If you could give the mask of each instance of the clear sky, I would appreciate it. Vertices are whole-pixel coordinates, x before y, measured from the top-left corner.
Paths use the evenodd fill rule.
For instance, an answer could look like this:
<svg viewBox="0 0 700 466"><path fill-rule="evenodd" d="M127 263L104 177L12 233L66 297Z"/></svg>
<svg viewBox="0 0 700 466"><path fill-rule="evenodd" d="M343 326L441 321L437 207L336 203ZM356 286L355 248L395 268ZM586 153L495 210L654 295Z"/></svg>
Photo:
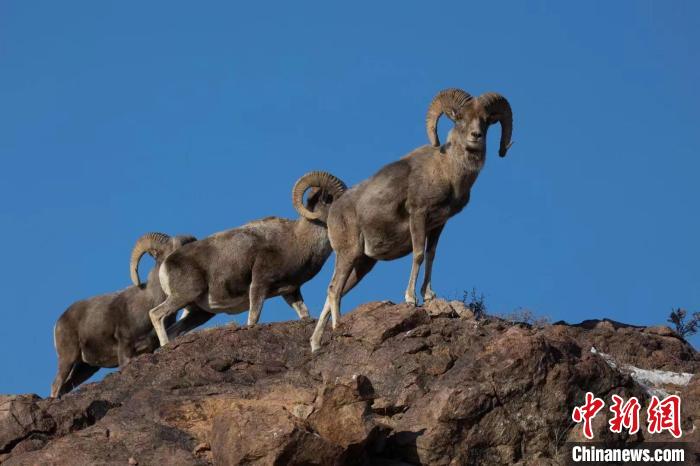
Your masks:
<svg viewBox="0 0 700 466"><path fill-rule="evenodd" d="M429 100L443 87L461 87L475 95L492 90L505 94L514 109L514 145L506 159L497 158L499 126L489 132L489 156L466 209L448 222L438 250L433 280L437 293L453 298L474 287L484 293L491 312L508 312L520 307L570 322L605 317L637 324L662 324L673 306L700 311L699 158L700 7L693 1L503 2L294 2L68 2L4 0L0 5L0 216L2 323L0 327L0 393L47 392L57 367L51 332L56 319L73 301L128 286L128 258L135 239L144 232L189 233L202 237L268 215L296 217L289 195L295 179L310 170L330 170L351 186L427 141L423 122ZM343 311L370 300L402 300L410 267L409 259L380 263L344 301ZM302 289L313 315L319 314L332 268L332 257L322 272ZM266 302L262 321L288 320L297 317L279 297ZM244 322L244 315L217 317L212 323ZM449 121L442 119L440 133L448 131Z"/></svg>

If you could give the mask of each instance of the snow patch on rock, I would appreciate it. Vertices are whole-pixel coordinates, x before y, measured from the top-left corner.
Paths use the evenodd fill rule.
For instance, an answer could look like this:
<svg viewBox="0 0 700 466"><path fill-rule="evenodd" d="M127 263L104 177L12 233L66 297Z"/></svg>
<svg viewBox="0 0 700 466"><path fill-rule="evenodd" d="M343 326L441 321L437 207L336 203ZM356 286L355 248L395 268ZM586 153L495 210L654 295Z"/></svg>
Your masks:
<svg viewBox="0 0 700 466"><path fill-rule="evenodd" d="M679 373L668 371L643 369L630 365L621 365L617 363L611 355L598 351L595 347L591 347L591 353L598 355L612 368L630 375L634 381L644 388L650 395L655 395L659 397L665 397L669 394L660 387L668 385L685 386L689 384L693 376L691 373Z"/></svg>

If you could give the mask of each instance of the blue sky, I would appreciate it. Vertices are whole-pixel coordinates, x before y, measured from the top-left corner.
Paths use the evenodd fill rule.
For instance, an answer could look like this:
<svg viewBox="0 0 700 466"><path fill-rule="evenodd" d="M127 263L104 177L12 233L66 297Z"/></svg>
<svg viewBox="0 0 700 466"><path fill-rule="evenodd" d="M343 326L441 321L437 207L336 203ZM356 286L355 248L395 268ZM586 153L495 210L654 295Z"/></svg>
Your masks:
<svg viewBox="0 0 700 466"><path fill-rule="evenodd" d="M0 393L48 392L56 367L51 328L64 309L76 300L128 286L128 255L135 239L144 232L190 233L202 237L268 215L296 217L289 198L293 182L307 170L329 170L352 185L427 141L423 121L428 102L440 88L458 86L475 95L492 90L506 95L514 109L514 145L506 159L497 158L498 126L489 133L490 153L467 208L449 221L437 252L433 284L440 295L454 298L473 286L484 293L491 312L508 312L520 307L570 322L603 317L639 324L663 323L672 306L700 310L698 140L700 12L696 2L441 2L427 7L425 2L240 2L43 2L5 1L0 6L0 243L5 245L0 273L3 324L0 328ZM344 301L344 312L367 300L401 300L411 266L408 258L379 264ZM318 316L332 268L332 258L321 273L302 289L310 309ZM265 303L263 321L288 320L296 315L277 297ZM246 317L222 315L212 321L217 325Z"/></svg>

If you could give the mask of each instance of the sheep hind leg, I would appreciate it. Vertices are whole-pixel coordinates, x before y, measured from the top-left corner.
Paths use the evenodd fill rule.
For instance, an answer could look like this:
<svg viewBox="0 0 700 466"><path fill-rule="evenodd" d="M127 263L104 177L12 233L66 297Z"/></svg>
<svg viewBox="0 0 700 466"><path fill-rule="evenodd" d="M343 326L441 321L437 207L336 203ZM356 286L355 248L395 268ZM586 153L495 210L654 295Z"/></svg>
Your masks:
<svg viewBox="0 0 700 466"><path fill-rule="evenodd" d="M69 361L71 362L63 361L59 361L58 371L56 376L52 384L51 389L50 398L56 398L62 395L65 391L66 386L66 382L69 378L73 369L79 362Z"/></svg>
<svg viewBox="0 0 700 466"><path fill-rule="evenodd" d="M62 395L71 391L87 380L99 370L99 367L92 366L86 363L79 361L73 365L72 369L68 377L59 389L56 396L60 397Z"/></svg>
<svg viewBox="0 0 700 466"><path fill-rule="evenodd" d="M342 294L343 296L356 286L359 282L373 267L377 261L364 255L363 257L357 260L350 275L345 282ZM320 347L322 336L331 311L331 299L329 295L326 301L310 341L312 352L316 352Z"/></svg>
<svg viewBox="0 0 700 466"><path fill-rule="evenodd" d="M290 293L282 295L284 299L290 307L292 307L297 314L300 319L309 319L310 315L307 307L304 302L300 289L298 289Z"/></svg>
<svg viewBox="0 0 700 466"><path fill-rule="evenodd" d="M355 261L355 264L351 273L345 284L342 295L343 296L353 289L374 266L378 260L365 256L364 256Z"/></svg>
<svg viewBox="0 0 700 466"><path fill-rule="evenodd" d="M167 328L168 338L174 338L188 332L193 329L205 323L216 315L207 311L206 311L193 304L186 307L180 319L174 324Z"/></svg>
<svg viewBox="0 0 700 466"><path fill-rule="evenodd" d="M149 315L154 328L156 332L161 346L166 345L169 341L164 322L167 317L175 313L187 303L183 303L177 302L170 297L168 297L164 302L149 311Z"/></svg>
<svg viewBox="0 0 700 466"><path fill-rule="evenodd" d="M341 300L346 283L354 266L354 261L349 259L349 258L337 255L336 257L335 270L328 289L328 299L330 307L332 327L335 331L337 327L340 319L340 306Z"/></svg>
<svg viewBox="0 0 700 466"><path fill-rule="evenodd" d="M51 387L51 397L56 398L69 391L67 382L71 377L72 372L82 361L82 355L79 341L79 337L68 317L62 316L57 322L54 328L54 344L58 359L58 368L56 376Z"/></svg>
<svg viewBox="0 0 700 466"><path fill-rule="evenodd" d="M426 245L425 214L417 213L411 215L410 220L410 230L412 243L413 257L412 266L408 284L405 294L405 301L410 304L416 305L415 288L420 267L423 261Z"/></svg>
<svg viewBox="0 0 700 466"><path fill-rule="evenodd" d="M311 348L312 353L318 351L320 348L322 336L330 314L330 303L329 298L327 298L324 305L323 309L320 315L311 338L310 340Z"/></svg>

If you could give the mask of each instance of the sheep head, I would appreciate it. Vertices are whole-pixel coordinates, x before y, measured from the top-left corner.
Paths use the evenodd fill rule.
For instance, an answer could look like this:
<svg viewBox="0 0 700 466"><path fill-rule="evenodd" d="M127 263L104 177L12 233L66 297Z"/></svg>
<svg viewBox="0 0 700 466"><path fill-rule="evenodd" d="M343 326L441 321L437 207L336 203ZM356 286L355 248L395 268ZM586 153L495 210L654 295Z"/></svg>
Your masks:
<svg viewBox="0 0 700 466"><path fill-rule="evenodd" d="M503 158L512 144L511 140L512 132L512 110L507 100L498 93L486 93L476 98L462 90L453 88L444 90L438 93L429 106L426 119L426 127L431 144L435 147L440 146L437 130L437 124L440 117L444 112L455 124L454 128L450 131L447 142L451 145L468 152L486 153L486 135L489 127L497 121L501 126L501 137L499 155Z"/></svg>
<svg viewBox="0 0 700 466"><path fill-rule="evenodd" d="M325 223L331 203L341 195L347 188L343 181L329 173L320 171L314 171L306 174L299 179L295 184L292 191L292 200L295 208L301 216L309 220L319 220ZM304 195L308 190L307 201L304 203L303 199Z"/></svg>

